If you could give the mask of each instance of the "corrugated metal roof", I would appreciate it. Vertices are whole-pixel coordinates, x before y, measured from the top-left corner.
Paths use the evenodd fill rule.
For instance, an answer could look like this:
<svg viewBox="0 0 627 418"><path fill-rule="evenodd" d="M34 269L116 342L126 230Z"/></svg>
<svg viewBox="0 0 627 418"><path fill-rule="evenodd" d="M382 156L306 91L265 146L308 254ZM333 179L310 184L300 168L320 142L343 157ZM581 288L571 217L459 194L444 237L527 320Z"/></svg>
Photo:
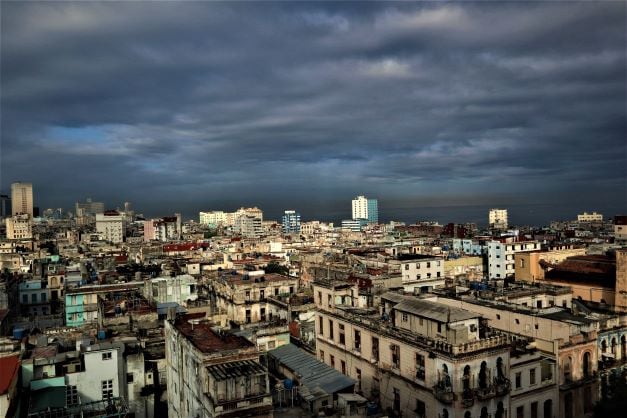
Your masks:
<svg viewBox="0 0 627 418"><path fill-rule="evenodd" d="M259 363L252 360L246 360L213 365L206 368L212 376L218 381L225 380L236 377L247 376L251 376L265 374L266 372L265 368Z"/></svg>
<svg viewBox="0 0 627 418"><path fill-rule="evenodd" d="M276 359L282 364L296 374L301 385L308 387L310 391L315 392L315 388L319 388L330 394L340 391L354 385L356 381L324 363L292 344L287 344L268 352L270 356Z"/></svg>

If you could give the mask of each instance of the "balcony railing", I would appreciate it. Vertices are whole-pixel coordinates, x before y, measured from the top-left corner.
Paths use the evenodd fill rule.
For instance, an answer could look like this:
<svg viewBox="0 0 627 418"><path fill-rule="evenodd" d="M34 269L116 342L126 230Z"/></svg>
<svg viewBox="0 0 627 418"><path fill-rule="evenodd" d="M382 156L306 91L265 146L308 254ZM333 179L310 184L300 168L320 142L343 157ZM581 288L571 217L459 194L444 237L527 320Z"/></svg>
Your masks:
<svg viewBox="0 0 627 418"><path fill-rule="evenodd" d="M447 385L443 382L438 382L433 388L434 396L441 402L445 404L449 404L449 405L453 403L455 399L455 394L454 394L451 386Z"/></svg>

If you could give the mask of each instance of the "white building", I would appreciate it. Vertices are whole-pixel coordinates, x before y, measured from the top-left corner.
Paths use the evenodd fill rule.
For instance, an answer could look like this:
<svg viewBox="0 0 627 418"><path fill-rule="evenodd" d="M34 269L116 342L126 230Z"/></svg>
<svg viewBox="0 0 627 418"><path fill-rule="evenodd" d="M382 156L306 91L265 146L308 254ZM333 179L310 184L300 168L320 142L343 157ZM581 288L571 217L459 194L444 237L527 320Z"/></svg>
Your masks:
<svg viewBox="0 0 627 418"><path fill-rule="evenodd" d="M495 229L506 230L508 227L508 213L507 209L498 209L490 209L489 214L489 228Z"/></svg>
<svg viewBox="0 0 627 418"><path fill-rule="evenodd" d="M18 214L27 214L33 217L33 189L31 183L16 182L11 184L12 215L14 216Z"/></svg>
<svg viewBox="0 0 627 418"><path fill-rule="evenodd" d="M199 212L199 221L201 224L213 226L223 225L227 225L227 217L225 212L221 211L212 211L208 212Z"/></svg>
<svg viewBox="0 0 627 418"><path fill-rule="evenodd" d="M114 243L120 243L124 241L125 231L125 224L124 217L115 211L108 211L102 214L96 214L96 231L107 241Z"/></svg>
<svg viewBox="0 0 627 418"><path fill-rule="evenodd" d="M32 219L30 215L26 214L20 214L5 219L6 229L6 233L7 239L32 239Z"/></svg>
<svg viewBox="0 0 627 418"><path fill-rule="evenodd" d="M188 301L194 301L198 299L197 288L197 280L192 276L187 274L169 278L157 278L149 280L149 282L144 288L145 297L158 303L175 302L186 307Z"/></svg>
<svg viewBox="0 0 627 418"><path fill-rule="evenodd" d="M352 220L365 219L370 223L378 223L378 203L377 199L369 199L364 196L359 196L355 197L352 201Z"/></svg>
<svg viewBox="0 0 627 418"><path fill-rule="evenodd" d="M399 257L401 264L402 283L406 292L425 293L431 290L435 287L441 287L445 284L443 271L444 265L444 260L440 258L425 255L414 254L410 255L403 255Z"/></svg>
<svg viewBox="0 0 627 418"><path fill-rule="evenodd" d="M252 238L257 238L261 236L263 232L262 223L262 219L258 217L252 215L246 214L241 214L235 217L235 221L233 227L233 231L240 234L245 237Z"/></svg>
<svg viewBox="0 0 627 418"><path fill-rule="evenodd" d="M515 261L514 254L525 251L539 250L541 247L539 242L535 241L511 242L490 241L488 244L488 271L490 279L503 279L509 277L513 277L515 273Z"/></svg>
<svg viewBox="0 0 627 418"><path fill-rule="evenodd" d="M595 212L591 213L584 212L583 214L578 214L577 218L578 222L582 223L597 222L603 222L603 215L599 213Z"/></svg>

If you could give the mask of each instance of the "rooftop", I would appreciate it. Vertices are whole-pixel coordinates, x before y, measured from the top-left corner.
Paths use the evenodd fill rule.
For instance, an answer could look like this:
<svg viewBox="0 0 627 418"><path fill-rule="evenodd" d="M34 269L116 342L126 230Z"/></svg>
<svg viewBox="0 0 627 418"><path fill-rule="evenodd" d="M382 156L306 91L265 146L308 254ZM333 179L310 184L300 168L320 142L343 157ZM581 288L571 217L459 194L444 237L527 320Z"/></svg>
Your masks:
<svg viewBox="0 0 627 418"><path fill-rule="evenodd" d="M451 307L435 302L424 300L409 296L405 296L403 301L394 306L394 309L398 311L411 313L421 317L423 317L443 323L457 322L480 317L481 315L462 309Z"/></svg>
<svg viewBox="0 0 627 418"><path fill-rule="evenodd" d="M209 322L194 318L193 316L185 315L177 319L174 325L177 330L182 334L200 351L207 354L240 349L253 348L256 346L243 337L236 336L227 332L215 332ZM201 322L195 323L191 321L199 321Z"/></svg>

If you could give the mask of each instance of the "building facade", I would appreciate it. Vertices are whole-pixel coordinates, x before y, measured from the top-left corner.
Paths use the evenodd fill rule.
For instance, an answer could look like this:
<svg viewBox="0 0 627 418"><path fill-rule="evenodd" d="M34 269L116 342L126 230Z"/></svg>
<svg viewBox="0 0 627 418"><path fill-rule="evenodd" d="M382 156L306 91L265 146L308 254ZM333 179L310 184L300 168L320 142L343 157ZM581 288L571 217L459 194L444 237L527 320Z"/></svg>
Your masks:
<svg viewBox="0 0 627 418"><path fill-rule="evenodd" d="M540 249L540 243L533 241L510 242L508 241L493 241L488 242L488 273L490 279L503 279L515 276L515 254L524 251L532 251Z"/></svg>
<svg viewBox="0 0 627 418"><path fill-rule="evenodd" d="M11 183L11 192L12 214L14 216L20 214L26 214L33 218L33 190L32 183L19 182Z"/></svg>
<svg viewBox="0 0 627 418"><path fill-rule="evenodd" d="M378 199L369 199L364 196L356 196L352 201L352 220L364 219L368 221L368 223L378 223Z"/></svg>
<svg viewBox="0 0 627 418"><path fill-rule="evenodd" d="M509 224L508 221L508 213L507 209L499 209L495 208L489 210L489 216L488 223L490 228L500 230L506 230Z"/></svg>
<svg viewBox="0 0 627 418"><path fill-rule="evenodd" d="M124 217L115 211L108 211L101 214L96 214L96 230L103 238L106 241L114 243L120 243L124 241L125 233L125 221Z"/></svg>
<svg viewBox="0 0 627 418"><path fill-rule="evenodd" d="M282 229L284 234L293 234L291 233L297 234L301 232L301 218L300 213L298 213L293 210L286 210L282 218Z"/></svg>
<svg viewBox="0 0 627 418"><path fill-rule="evenodd" d="M32 217L27 214L19 214L11 217L5 218L6 232L7 239L33 239L32 230Z"/></svg>

